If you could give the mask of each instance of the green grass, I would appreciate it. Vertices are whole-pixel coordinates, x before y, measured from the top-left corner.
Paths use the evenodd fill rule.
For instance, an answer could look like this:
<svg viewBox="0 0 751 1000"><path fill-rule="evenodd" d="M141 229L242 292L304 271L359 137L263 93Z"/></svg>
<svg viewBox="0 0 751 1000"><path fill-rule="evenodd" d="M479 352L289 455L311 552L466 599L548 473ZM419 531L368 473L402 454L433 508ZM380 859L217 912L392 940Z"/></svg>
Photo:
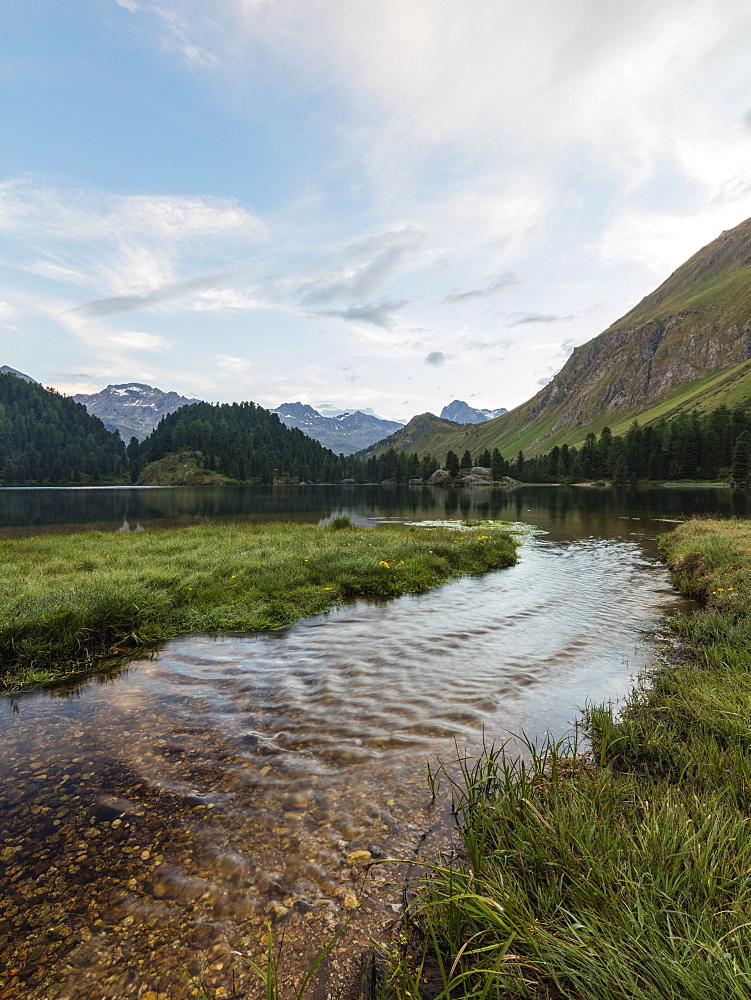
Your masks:
<svg viewBox="0 0 751 1000"><path fill-rule="evenodd" d="M392 525L363 529L336 520L330 528L291 524L201 526L144 533L87 533L0 542L0 683L5 691L34 686L102 665L168 638L197 631L253 631L279 628L357 596L387 597L424 591L454 577L509 565L515 561L515 544L505 532L487 526L474 531Z"/></svg>
<svg viewBox="0 0 751 1000"><path fill-rule="evenodd" d="M607 706L589 706L581 723L592 744L586 756L578 732L565 741L534 746L487 747L477 758L461 758L462 779L450 778L464 849L462 859L436 865L417 902L420 924L437 970L437 997L567 1000L747 1000L751 995L751 717L751 522L699 520L685 523L663 539L663 552L681 588L705 604L699 613L670 620L681 649L676 663L656 665L636 686L620 718ZM392 963L393 997L420 996L413 967L399 959Z"/></svg>

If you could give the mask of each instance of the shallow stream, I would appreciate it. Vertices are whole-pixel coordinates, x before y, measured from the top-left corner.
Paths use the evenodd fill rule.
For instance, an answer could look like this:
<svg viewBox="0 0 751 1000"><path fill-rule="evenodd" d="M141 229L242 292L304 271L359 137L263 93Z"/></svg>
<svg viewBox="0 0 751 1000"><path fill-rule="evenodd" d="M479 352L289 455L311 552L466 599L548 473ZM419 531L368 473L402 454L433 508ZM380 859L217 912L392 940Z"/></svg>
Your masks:
<svg viewBox="0 0 751 1000"><path fill-rule="evenodd" d="M271 918L288 984L358 904L361 908L335 950L314 996L327 997L351 974L350 957L372 937L384 938L401 911L404 867L380 863L363 882L366 861L416 857L448 845L453 833L445 794L432 805L425 763L521 730L532 736L565 733L584 701L618 700L649 657L660 616L688 606L670 587L666 571L656 560L656 537L675 515L667 501L594 508L576 498L561 512L561 491L517 491L514 499L482 490L460 495L460 510L446 511L446 492L420 504L339 493L336 501L286 515L322 521L343 510L363 521L475 515L523 520L541 530L525 536L517 566L389 602L359 602L272 634L186 637L166 644L150 657L70 686L5 698L0 709L0 997L36 1000L171 1000L192 995L200 981L210 999L264 995L244 958L264 959L266 919ZM6 525L8 534L28 533L30 525ZM148 516L124 517L152 531ZM266 517L250 505L244 516Z"/></svg>

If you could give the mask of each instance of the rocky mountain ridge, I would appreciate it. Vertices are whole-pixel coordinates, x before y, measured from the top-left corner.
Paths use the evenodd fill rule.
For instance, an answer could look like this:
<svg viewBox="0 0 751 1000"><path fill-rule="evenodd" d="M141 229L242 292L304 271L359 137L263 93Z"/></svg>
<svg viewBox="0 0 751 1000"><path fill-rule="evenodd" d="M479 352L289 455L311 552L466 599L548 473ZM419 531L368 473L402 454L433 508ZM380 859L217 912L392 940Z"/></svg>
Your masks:
<svg viewBox="0 0 751 1000"><path fill-rule="evenodd" d="M344 412L333 417L325 417L308 404L296 402L282 404L272 410L286 426L296 428L338 454L350 455L372 444L402 427L402 423L383 419L357 410L353 412Z"/></svg>
<svg viewBox="0 0 751 1000"><path fill-rule="evenodd" d="M182 406L200 402L198 399L185 397L173 391L165 392L158 388L142 383L131 382L114 385L109 385L98 393L73 395L74 400L85 405L89 413L98 416L109 430L117 430L127 444L134 435L140 442L156 427L163 416L172 412Z"/></svg>
<svg viewBox="0 0 751 1000"><path fill-rule="evenodd" d="M441 409L440 417L461 424L478 424L497 417L507 412L507 408L487 409L480 409L472 407L464 401L456 399Z"/></svg>

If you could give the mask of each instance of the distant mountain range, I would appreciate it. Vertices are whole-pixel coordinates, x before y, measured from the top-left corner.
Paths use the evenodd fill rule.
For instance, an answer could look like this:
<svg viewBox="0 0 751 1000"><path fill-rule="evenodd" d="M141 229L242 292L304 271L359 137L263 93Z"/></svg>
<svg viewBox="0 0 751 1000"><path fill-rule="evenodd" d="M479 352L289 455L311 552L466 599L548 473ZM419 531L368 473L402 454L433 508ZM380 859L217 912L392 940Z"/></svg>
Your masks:
<svg viewBox="0 0 751 1000"><path fill-rule="evenodd" d="M439 417L461 424L478 424L497 417L507 412L507 409L502 407L497 409L478 409L470 406L464 401L456 399L442 409Z"/></svg>
<svg viewBox="0 0 751 1000"><path fill-rule="evenodd" d="M77 394L73 396L74 401L84 404L88 412L99 417L109 430L118 431L127 444L134 435L141 442L158 424L163 416L173 412L182 406L201 402L197 399L184 397L173 391L167 392L145 384L132 382L116 385L109 385L97 394Z"/></svg>
<svg viewBox="0 0 751 1000"><path fill-rule="evenodd" d="M338 454L350 455L376 442L402 427L401 423L380 418L360 411L344 412L333 417L325 417L309 405L298 402L282 404L272 410L286 426L296 428Z"/></svg>

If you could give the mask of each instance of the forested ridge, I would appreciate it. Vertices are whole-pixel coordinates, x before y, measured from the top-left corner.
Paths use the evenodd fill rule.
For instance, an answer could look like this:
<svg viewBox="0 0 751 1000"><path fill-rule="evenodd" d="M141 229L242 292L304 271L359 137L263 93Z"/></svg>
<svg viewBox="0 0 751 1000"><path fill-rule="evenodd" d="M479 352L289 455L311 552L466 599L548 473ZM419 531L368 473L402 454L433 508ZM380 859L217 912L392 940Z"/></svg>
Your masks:
<svg viewBox="0 0 751 1000"><path fill-rule="evenodd" d="M262 484L281 479L306 482L334 482L347 477L359 470L359 462L334 453L297 429L286 427L275 414L252 402L217 404L201 402L179 408L163 418L156 429L140 445L134 439L128 447L132 475L135 482L145 466L168 454L188 450L198 454L202 467L236 481Z"/></svg>
<svg viewBox="0 0 751 1000"><path fill-rule="evenodd" d="M625 435L615 436L606 426L598 436L590 432L581 448L558 445L546 454L527 458L521 450L510 457L503 456L497 448L473 454L467 450L460 456L449 450L440 466L459 480L475 465L490 469L493 481L507 475L522 482L552 483L606 480L619 483L646 481L728 479L737 483L745 483L751 470L751 416L745 407L728 408L721 406L708 414L688 413L641 428L636 420ZM392 449L362 464L369 482L392 478L398 481L427 477L439 467L438 459L430 454L422 458Z"/></svg>
<svg viewBox="0 0 751 1000"><path fill-rule="evenodd" d="M743 405L730 409L724 406L706 414L691 412L641 428L636 421L625 435L615 436L606 426L598 436L590 432L581 448L560 446L541 456L527 458L522 452L504 457L497 448L475 453L418 456L393 449L372 458L337 455L296 429L287 427L271 412L252 402L226 404L194 403L167 415L142 444L133 438L126 449L120 437L74 400L10 374L0 375L0 485L75 485L137 482L146 466L168 455L190 451L202 468L236 483L267 484L275 482L393 482L426 481L436 469L445 468L457 483L475 466L488 467L492 481L508 476L523 482L574 482L607 480L617 483L645 481L726 479L745 484L751 463L751 416Z"/></svg>
<svg viewBox="0 0 751 1000"><path fill-rule="evenodd" d="M514 461L519 478L541 482L568 480L610 480L617 483L642 481L730 479L739 483L745 482L749 469L749 450L751 446L751 417L744 407L729 408L722 406L707 414L691 412L641 428L636 420L625 435L614 436L606 426L598 438L590 432L581 448L555 447L546 455L526 460L520 452Z"/></svg>
<svg viewBox="0 0 751 1000"><path fill-rule="evenodd" d="M100 419L90 415L82 404L35 383L29 383L12 374L0 374L0 485L24 485L114 484L128 482L128 469L125 447L119 436L108 431Z"/></svg>

